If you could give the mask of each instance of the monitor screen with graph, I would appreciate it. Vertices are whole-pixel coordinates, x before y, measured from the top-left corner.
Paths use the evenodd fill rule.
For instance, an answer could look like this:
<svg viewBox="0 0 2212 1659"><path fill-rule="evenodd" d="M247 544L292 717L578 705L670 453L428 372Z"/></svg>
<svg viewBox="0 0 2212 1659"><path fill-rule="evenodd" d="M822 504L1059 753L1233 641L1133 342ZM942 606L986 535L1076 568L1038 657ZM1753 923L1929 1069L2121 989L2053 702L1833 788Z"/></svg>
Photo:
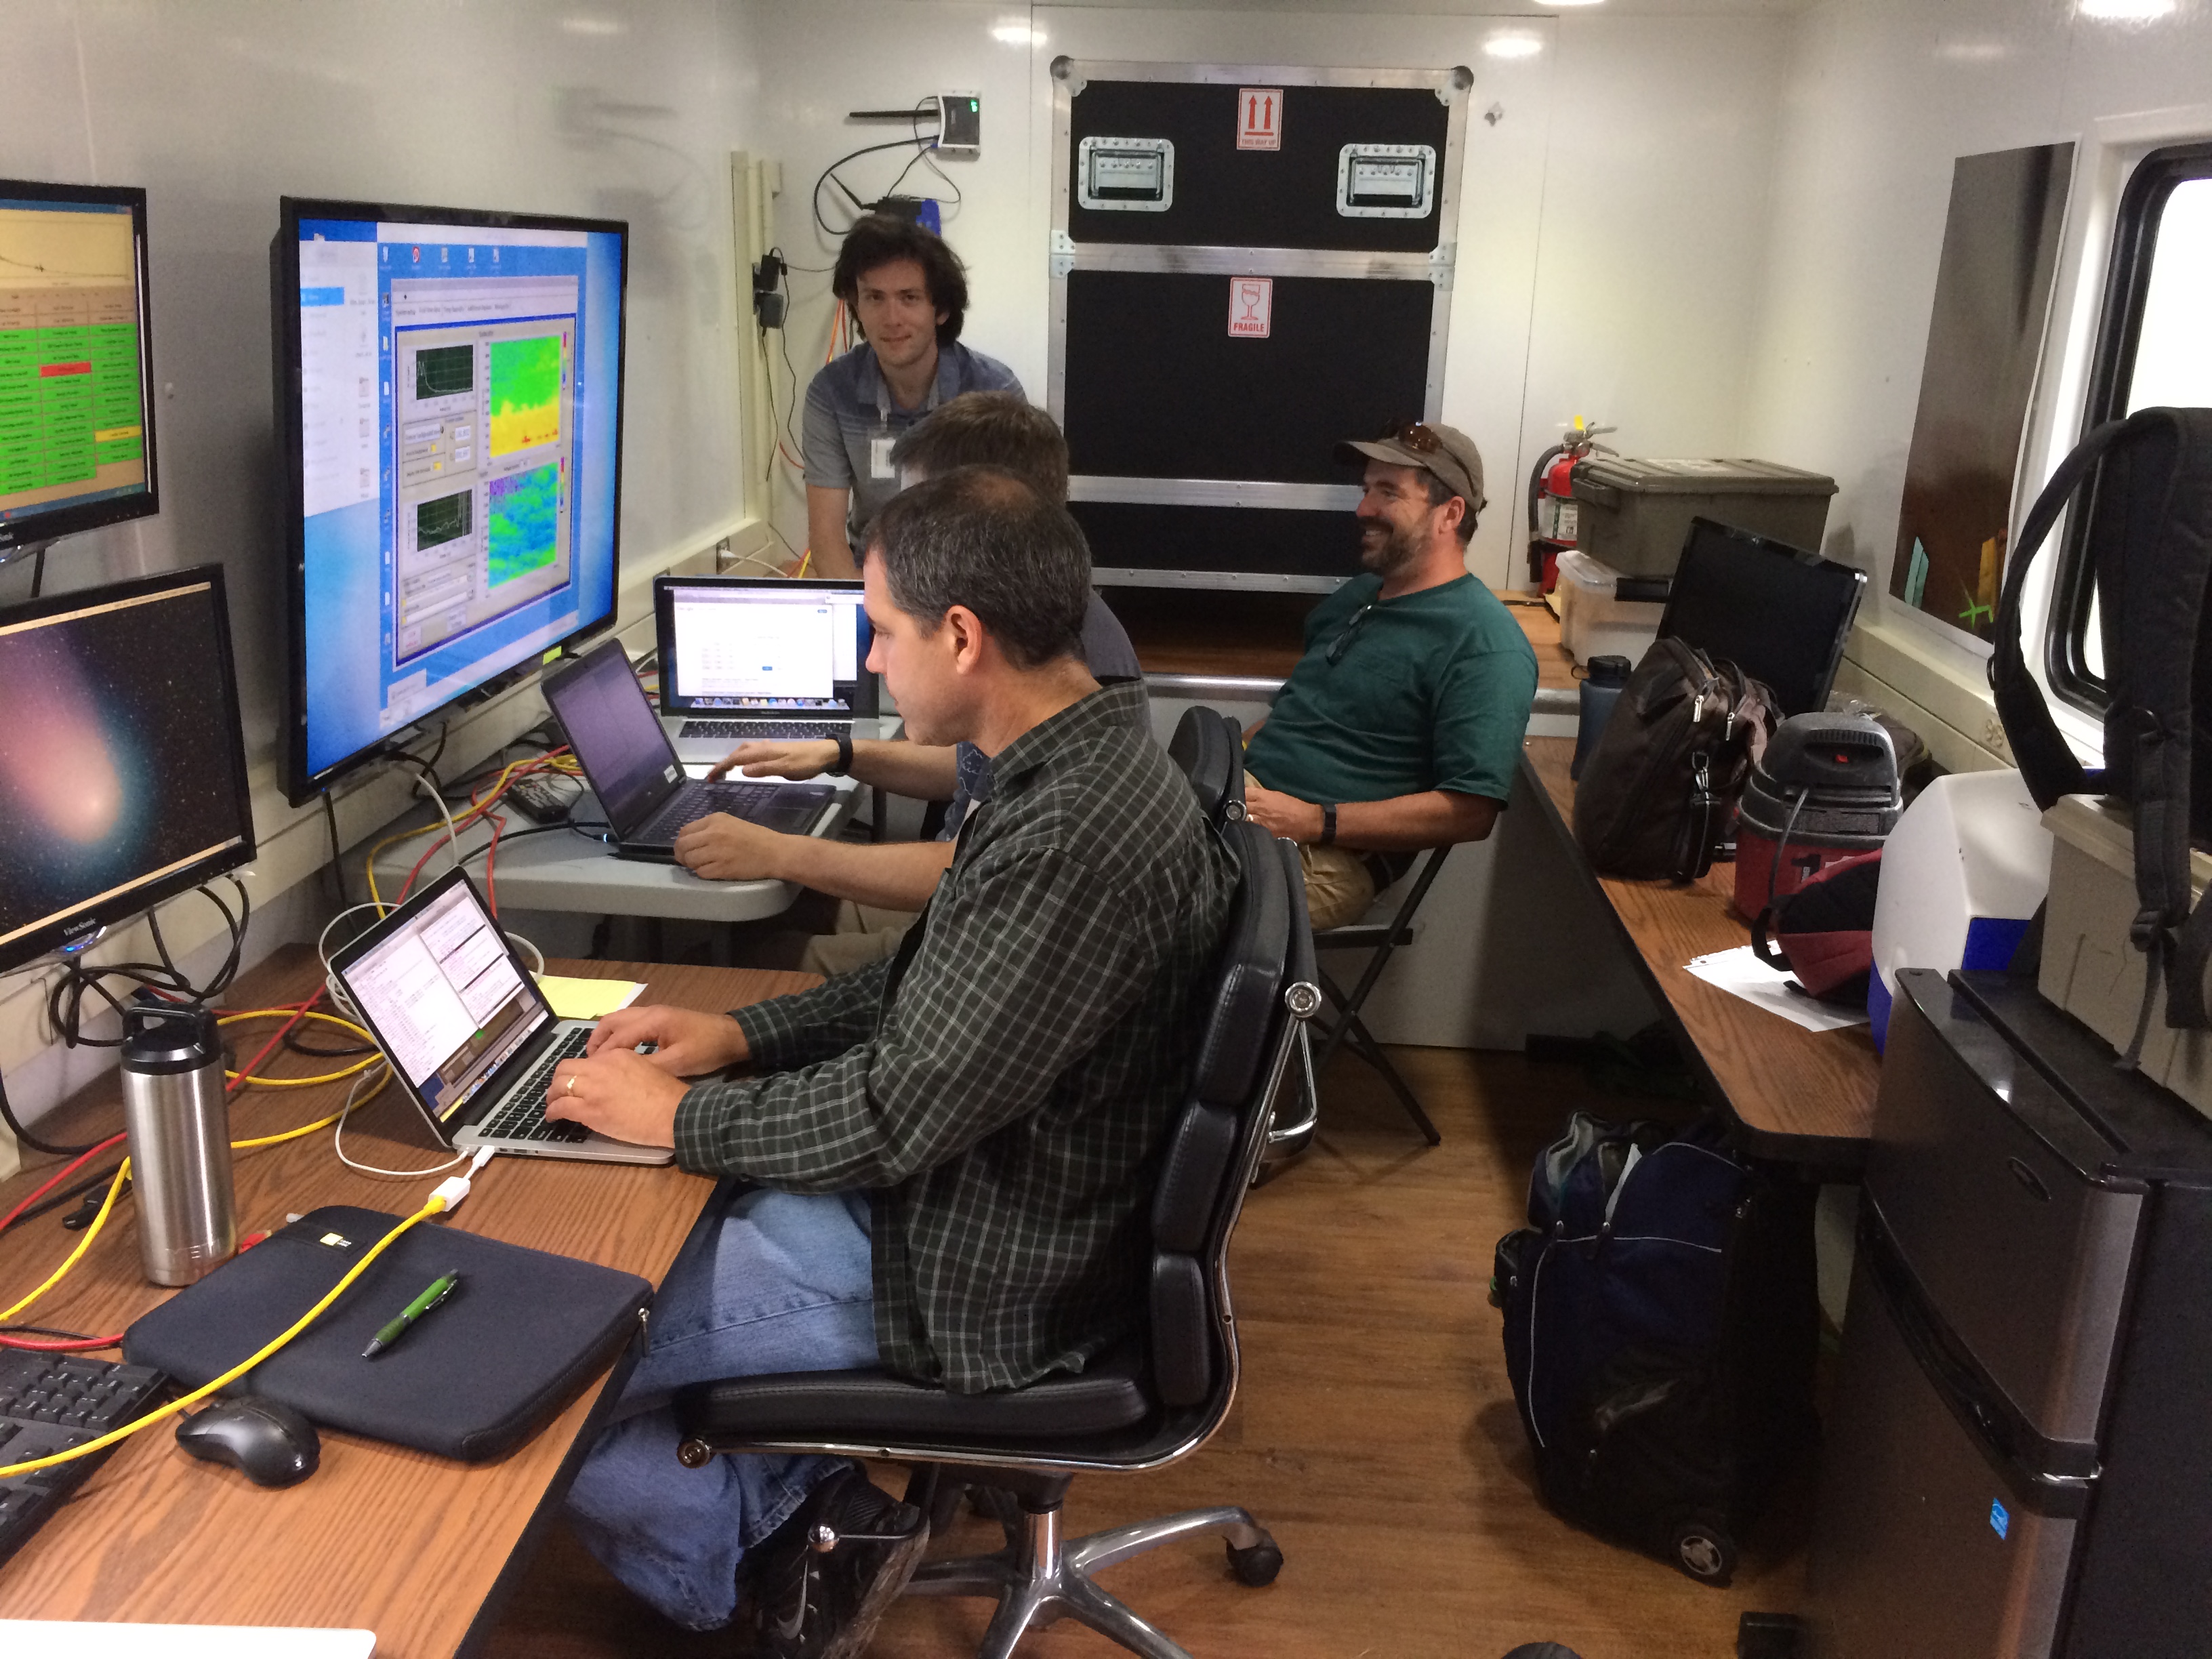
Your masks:
<svg viewBox="0 0 2212 1659"><path fill-rule="evenodd" d="M621 222L288 199L271 258L278 428L286 440L294 595L293 690L287 786L296 802L404 731L611 620L617 559L626 228Z"/></svg>
<svg viewBox="0 0 2212 1659"><path fill-rule="evenodd" d="M149 368L151 362L144 190L0 179L0 557L9 550L158 511Z"/></svg>

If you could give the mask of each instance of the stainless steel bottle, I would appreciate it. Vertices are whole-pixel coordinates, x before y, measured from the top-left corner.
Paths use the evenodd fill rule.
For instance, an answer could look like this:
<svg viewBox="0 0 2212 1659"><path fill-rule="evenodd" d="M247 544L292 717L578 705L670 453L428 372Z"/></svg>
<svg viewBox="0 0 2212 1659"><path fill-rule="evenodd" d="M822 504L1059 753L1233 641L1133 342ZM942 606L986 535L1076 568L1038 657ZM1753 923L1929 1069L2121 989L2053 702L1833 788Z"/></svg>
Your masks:
<svg viewBox="0 0 2212 1659"><path fill-rule="evenodd" d="M151 1283L181 1286L199 1279L235 1252L237 1237L232 1164L220 1036L213 1011L195 1006L133 1006L125 1010L122 1071L125 1121L143 1273Z"/></svg>

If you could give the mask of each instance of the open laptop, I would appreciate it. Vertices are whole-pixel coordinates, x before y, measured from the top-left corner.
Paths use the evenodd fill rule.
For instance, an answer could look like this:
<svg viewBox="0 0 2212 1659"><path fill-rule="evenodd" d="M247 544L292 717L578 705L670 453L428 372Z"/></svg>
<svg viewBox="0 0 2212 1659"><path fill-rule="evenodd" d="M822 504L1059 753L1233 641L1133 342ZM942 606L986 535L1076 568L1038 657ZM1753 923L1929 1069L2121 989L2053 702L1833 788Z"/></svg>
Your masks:
<svg viewBox="0 0 2212 1659"><path fill-rule="evenodd" d="M878 680L866 668L871 630L858 580L662 575L653 581L662 718L683 764L717 763L743 740L879 737Z"/></svg>
<svg viewBox="0 0 2212 1659"><path fill-rule="evenodd" d="M542 693L580 763L611 827L618 856L671 861L677 835L686 823L713 813L723 811L776 830L801 835L811 830L836 792L835 786L740 780L710 782L689 778L665 729L640 685L620 640L612 638L544 679Z"/></svg>
<svg viewBox="0 0 2212 1659"><path fill-rule="evenodd" d="M417 894L337 953L331 965L341 988L368 1027L398 1079L441 1142L459 1152L491 1146L504 1153L645 1164L672 1163L673 1151L619 1141L544 1115L546 1089L558 1060L580 1055L595 1022L558 1019L489 913L465 870L456 868Z"/></svg>
<svg viewBox="0 0 2212 1659"><path fill-rule="evenodd" d="M1801 549L1702 518L1693 520L1658 629L1659 637L1681 639L1713 658L1728 659L1772 689L1785 716L1824 709L1867 583L1864 573Z"/></svg>

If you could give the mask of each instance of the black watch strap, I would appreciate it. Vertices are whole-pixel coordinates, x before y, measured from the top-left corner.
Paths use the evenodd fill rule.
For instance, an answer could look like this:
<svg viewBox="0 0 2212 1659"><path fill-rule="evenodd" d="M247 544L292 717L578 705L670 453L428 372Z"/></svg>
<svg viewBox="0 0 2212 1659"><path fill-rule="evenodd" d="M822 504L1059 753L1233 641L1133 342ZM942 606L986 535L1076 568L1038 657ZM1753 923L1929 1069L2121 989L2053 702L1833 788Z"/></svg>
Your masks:
<svg viewBox="0 0 2212 1659"><path fill-rule="evenodd" d="M1322 829L1316 844L1323 846L1334 845L1337 836L1338 804L1329 803L1322 805Z"/></svg>
<svg viewBox="0 0 2212 1659"><path fill-rule="evenodd" d="M853 740L849 731L842 731L836 738L838 753L836 762L828 769L833 775L844 775L849 774L854 758Z"/></svg>

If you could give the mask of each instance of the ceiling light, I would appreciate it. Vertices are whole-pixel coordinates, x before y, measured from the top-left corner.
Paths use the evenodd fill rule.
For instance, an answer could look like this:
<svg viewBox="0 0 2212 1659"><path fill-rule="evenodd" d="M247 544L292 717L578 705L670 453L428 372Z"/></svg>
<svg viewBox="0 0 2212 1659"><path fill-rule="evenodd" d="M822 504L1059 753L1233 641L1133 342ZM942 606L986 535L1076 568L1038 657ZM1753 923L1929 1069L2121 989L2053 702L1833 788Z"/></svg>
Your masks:
<svg viewBox="0 0 2212 1659"><path fill-rule="evenodd" d="M1516 33L1504 33L1492 35L1484 42L1483 51L1490 57L1504 59L1527 58L1540 53L1543 48L1542 40L1533 34Z"/></svg>
<svg viewBox="0 0 2212 1659"><path fill-rule="evenodd" d="M2106 21L2147 21L2166 16L2176 9L2176 0L2079 0L2078 11L2084 17Z"/></svg>
<svg viewBox="0 0 2212 1659"><path fill-rule="evenodd" d="M559 26L563 32L573 34L588 36L611 36L624 33L625 24L616 19L579 15L562 19Z"/></svg>
<svg viewBox="0 0 2212 1659"><path fill-rule="evenodd" d="M1011 46L1027 46L1042 45L1045 40L1044 33L1026 23L1009 22L995 26L989 31L995 40Z"/></svg>
<svg viewBox="0 0 2212 1659"><path fill-rule="evenodd" d="M1943 60L1964 63L1985 63L1997 61L2008 55L2008 47L2001 41L1984 40L1967 40L1941 43L1936 49L1936 57Z"/></svg>

